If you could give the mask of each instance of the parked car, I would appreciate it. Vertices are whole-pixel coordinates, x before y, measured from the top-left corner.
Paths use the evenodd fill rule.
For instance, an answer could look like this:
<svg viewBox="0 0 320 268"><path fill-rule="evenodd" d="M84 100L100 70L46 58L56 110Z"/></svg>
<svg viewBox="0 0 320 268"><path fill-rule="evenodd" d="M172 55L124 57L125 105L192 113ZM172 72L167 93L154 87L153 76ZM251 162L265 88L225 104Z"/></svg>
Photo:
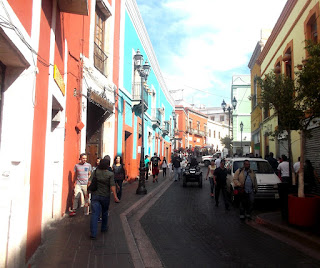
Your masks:
<svg viewBox="0 0 320 268"><path fill-rule="evenodd" d="M190 165L190 163L188 163L183 173L183 187L186 187L188 182L197 182L199 187L202 188L202 173L201 169L199 165L193 166Z"/></svg>
<svg viewBox="0 0 320 268"><path fill-rule="evenodd" d="M230 194L232 200L234 199L233 196L234 185L233 180L235 172L239 169L243 167L243 163L245 159L248 159L250 163L250 168L255 172L257 180L258 190L255 196L256 199L279 199L278 188L278 183L281 183L281 181L277 175L274 172L271 166L267 160L256 158L234 158L229 160L228 166L227 189Z"/></svg>
<svg viewBox="0 0 320 268"><path fill-rule="evenodd" d="M202 156L201 162L204 163L204 164L206 167L210 165L211 161L213 160L215 161L218 157L218 156L220 157L221 156L221 152L216 152L215 154L211 155Z"/></svg>

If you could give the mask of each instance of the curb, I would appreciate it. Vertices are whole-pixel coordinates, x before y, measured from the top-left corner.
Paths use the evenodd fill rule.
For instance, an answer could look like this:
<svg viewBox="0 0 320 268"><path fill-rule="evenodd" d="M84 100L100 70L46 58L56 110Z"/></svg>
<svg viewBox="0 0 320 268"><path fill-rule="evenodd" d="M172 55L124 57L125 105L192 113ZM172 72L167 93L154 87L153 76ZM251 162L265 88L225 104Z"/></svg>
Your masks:
<svg viewBox="0 0 320 268"><path fill-rule="evenodd" d="M149 239L145 233L140 223L140 220L142 217L161 196L171 185L173 181L168 181L166 180L161 183L149 193L137 202L120 214L120 217L127 241L129 250L133 261L134 267L163 267L162 263L159 257L153 247ZM131 228L128 220L129 218L133 228ZM145 251L146 245L148 250L147 255ZM159 191L158 189L163 186Z"/></svg>

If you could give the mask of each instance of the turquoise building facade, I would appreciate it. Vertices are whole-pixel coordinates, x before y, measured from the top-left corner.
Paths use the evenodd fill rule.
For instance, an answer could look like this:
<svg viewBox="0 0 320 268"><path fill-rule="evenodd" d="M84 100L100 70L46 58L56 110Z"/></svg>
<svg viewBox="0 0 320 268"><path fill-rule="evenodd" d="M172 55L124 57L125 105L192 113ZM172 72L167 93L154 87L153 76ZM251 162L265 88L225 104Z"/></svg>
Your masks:
<svg viewBox="0 0 320 268"><path fill-rule="evenodd" d="M121 15L120 60L120 76L118 96L117 136L116 153L122 156L127 169L129 178L135 178L138 174L139 163L140 159L142 135L141 126L141 79L138 72L135 68L133 58L138 49L151 66L151 70L144 87L145 88L144 95L146 105L144 117L144 154L151 156L155 153L162 159L165 157L170 161L171 151L171 140L173 133L173 123L174 101L169 92L162 76L160 68L135 0L126 0L124 8Z"/></svg>

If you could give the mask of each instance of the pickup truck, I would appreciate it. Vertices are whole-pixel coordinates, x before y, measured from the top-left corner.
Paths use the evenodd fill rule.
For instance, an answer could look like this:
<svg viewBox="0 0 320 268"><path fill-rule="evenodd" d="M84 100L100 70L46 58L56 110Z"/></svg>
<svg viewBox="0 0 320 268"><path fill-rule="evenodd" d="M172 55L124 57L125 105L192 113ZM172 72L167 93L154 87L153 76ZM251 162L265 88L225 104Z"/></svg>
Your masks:
<svg viewBox="0 0 320 268"><path fill-rule="evenodd" d="M202 156L201 162L204 163L204 164L206 167L210 165L210 162L213 160L215 160L219 157L217 156L221 156L221 152L216 152L215 154L211 155Z"/></svg>

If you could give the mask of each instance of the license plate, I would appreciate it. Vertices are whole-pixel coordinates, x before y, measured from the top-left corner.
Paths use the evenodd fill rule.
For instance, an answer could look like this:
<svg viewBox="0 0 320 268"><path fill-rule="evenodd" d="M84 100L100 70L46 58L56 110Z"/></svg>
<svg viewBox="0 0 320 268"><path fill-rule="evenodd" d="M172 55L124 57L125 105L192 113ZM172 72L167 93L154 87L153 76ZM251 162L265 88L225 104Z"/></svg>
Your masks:
<svg viewBox="0 0 320 268"><path fill-rule="evenodd" d="M275 199L279 199L279 194L277 194L279 193L275 194Z"/></svg>
<svg viewBox="0 0 320 268"><path fill-rule="evenodd" d="M190 170L190 173L194 174L195 172L196 171Z"/></svg>

